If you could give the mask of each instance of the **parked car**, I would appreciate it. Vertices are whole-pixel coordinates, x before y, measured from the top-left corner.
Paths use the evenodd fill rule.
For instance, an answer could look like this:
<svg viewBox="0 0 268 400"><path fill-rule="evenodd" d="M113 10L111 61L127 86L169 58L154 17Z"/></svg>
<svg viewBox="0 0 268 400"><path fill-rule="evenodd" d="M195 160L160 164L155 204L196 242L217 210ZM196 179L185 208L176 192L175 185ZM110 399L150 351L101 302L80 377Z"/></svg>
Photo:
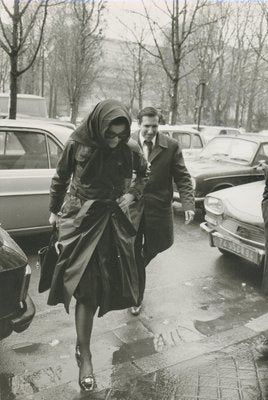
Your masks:
<svg viewBox="0 0 268 400"><path fill-rule="evenodd" d="M240 129L231 127L221 126L200 125L198 129L198 126L194 124L188 124L190 125L185 125L197 130L202 134L203 139L205 143L208 143L213 137L221 135L239 135L243 133Z"/></svg>
<svg viewBox="0 0 268 400"><path fill-rule="evenodd" d="M48 114L47 109L46 100L44 97L28 94L17 94L17 112L19 115L30 116L34 118L48 118ZM0 93L0 114L2 118L6 118L8 114L10 99L9 93Z"/></svg>
<svg viewBox="0 0 268 400"><path fill-rule="evenodd" d="M6 120L0 120L0 200L1 204L0 211L0 221L4 229L13 235L24 234L47 231L51 228L48 223L49 214L48 209L50 183L59 157L62 152L65 143L71 134L71 130L65 127L57 126L53 124L28 120Z"/></svg>
<svg viewBox="0 0 268 400"><path fill-rule="evenodd" d="M75 129L75 125L68 121L64 121L56 118L49 118L47 110L46 99L40 96L28 94L17 94L17 110L16 119L38 119L43 121L52 123L58 125L67 127L73 130ZM8 115L10 99L9 93L0 93L0 119L7 119Z"/></svg>
<svg viewBox="0 0 268 400"><path fill-rule="evenodd" d="M163 133L169 136L178 141L182 150L184 158L194 158L200 153L204 146L204 139L196 129L191 128L178 125L159 125L159 132Z"/></svg>
<svg viewBox="0 0 268 400"><path fill-rule="evenodd" d="M20 248L8 234L5 230L0 227L0 340L10 335L13 331L18 332L22 332L28 328L35 314L35 307L33 302L28 293L29 281L30 283L31 270L26 257L22 250Z"/></svg>
<svg viewBox="0 0 268 400"><path fill-rule="evenodd" d="M191 128L178 125L159 125L159 132L167 135L173 138L178 141L182 150L184 158L193 158L203 149L204 145L204 141L201 134L196 130ZM132 125L131 131L133 132L138 130L138 125L135 121Z"/></svg>
<svg viewBox="0 0 268 400"><path fill-rule="evenodd" d="M239 129L231 127L219 126L205 126L205 125L200 127L200 131L206 142L206 143L212 139L213 137L221 135L241 135L242 132Z"/></svg>
<svg viewBox="0 0 268 400"><path fill-rule="evenodd" d="M260 181L231 188L218 191L207 195L204 202L206 213L205 218L206 222L201 223L201 227L209 236L209 242L211 246L218 248L221 253L226 254L231 253L250 261L261 268L263 264L265 252L264 225L261 209L262 196L264 189L264 181Z"/></svg>
<svg viewBox="0 0 268 400"><path fill-rule="evenodd" d="M202 207L205 196L209 193L226 188L263 179L263 170L257 166L261 160L268 161L268 138L256 135L242 135L240 136L219 136L212 139L200 153L196 159L185 160L187 167L192 177L195 191L195 195L196 205ZM176 191L173 199L179 201L179 195Z"/></svg>

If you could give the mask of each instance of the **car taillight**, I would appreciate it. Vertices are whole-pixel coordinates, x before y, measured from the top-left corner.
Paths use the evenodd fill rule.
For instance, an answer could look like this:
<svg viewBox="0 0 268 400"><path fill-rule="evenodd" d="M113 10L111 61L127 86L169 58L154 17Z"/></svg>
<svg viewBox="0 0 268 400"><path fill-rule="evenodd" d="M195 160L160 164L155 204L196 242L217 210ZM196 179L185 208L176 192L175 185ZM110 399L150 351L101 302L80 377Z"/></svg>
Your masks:
<svg viewBox="0 0 268 400"><path fill-rule="evenodd" d="M31 269L29 265L27 264L25 271L23 282L21 289L20 296L20 301L24 301L26 299L29 287L30 280L31 274Z"/></svg>

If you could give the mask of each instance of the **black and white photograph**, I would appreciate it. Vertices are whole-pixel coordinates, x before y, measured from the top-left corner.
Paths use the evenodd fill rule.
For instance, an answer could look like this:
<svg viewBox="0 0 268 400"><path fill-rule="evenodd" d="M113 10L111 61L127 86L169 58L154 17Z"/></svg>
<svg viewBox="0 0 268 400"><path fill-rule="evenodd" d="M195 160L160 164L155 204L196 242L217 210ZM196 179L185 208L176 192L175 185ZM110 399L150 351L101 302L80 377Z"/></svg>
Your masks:
<svg viewBox="0 0 268 400"><path fill-rule="evenodd" d="M0 0L0 400L268 400L268 0Z"/></svg>

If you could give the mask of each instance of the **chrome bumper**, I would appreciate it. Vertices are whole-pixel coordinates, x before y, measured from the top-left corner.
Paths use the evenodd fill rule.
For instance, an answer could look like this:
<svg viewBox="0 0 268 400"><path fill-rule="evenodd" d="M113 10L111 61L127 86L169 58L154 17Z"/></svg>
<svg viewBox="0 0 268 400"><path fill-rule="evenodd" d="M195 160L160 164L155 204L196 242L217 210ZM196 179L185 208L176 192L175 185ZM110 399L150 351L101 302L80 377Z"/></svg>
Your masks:
<svg viewBox="0 0 268 400"><path fill-rule="evenodd" d="M209 238L209 243L211 247L217 247L227 251L251 262L259 266L261 266L263 262L265 255L265 251L260 249L241 242L234 238L229 236L225 236L213 229L208 226L207 221L200 224L201 229L208 234Z"/></svg>

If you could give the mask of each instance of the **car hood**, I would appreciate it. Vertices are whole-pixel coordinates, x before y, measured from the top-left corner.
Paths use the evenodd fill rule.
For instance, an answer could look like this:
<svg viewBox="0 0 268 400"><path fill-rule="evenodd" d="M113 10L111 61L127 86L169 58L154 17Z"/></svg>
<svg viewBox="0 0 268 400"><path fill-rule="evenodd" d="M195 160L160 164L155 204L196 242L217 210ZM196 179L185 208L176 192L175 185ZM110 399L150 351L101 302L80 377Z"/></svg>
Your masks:
<svg viewBox="0 0 268 400"><path fill-rule="evenodd" d="M224 204L224 215L229 216L236 219L246 223L252 224L263 228L263 220L261 207L262 197L264 189L264 181L260 181L251 183L237 186L230 188L217 191L210 194L211 196L216 197L222 200Z"/></svg>
<svg viewBox="0 0 268 400"><path fill-rule="evenodd" d="M230 172L236 173L239 171L244 171L251 170L251 167L247 165L243 165L219 160L218 161L214 160L197 158L198 159L191 159L186 161L187 168L192 177L196 177L205 174L211 176L216 175L214 176L222 175L226 173L232 173Z"/></svg>

